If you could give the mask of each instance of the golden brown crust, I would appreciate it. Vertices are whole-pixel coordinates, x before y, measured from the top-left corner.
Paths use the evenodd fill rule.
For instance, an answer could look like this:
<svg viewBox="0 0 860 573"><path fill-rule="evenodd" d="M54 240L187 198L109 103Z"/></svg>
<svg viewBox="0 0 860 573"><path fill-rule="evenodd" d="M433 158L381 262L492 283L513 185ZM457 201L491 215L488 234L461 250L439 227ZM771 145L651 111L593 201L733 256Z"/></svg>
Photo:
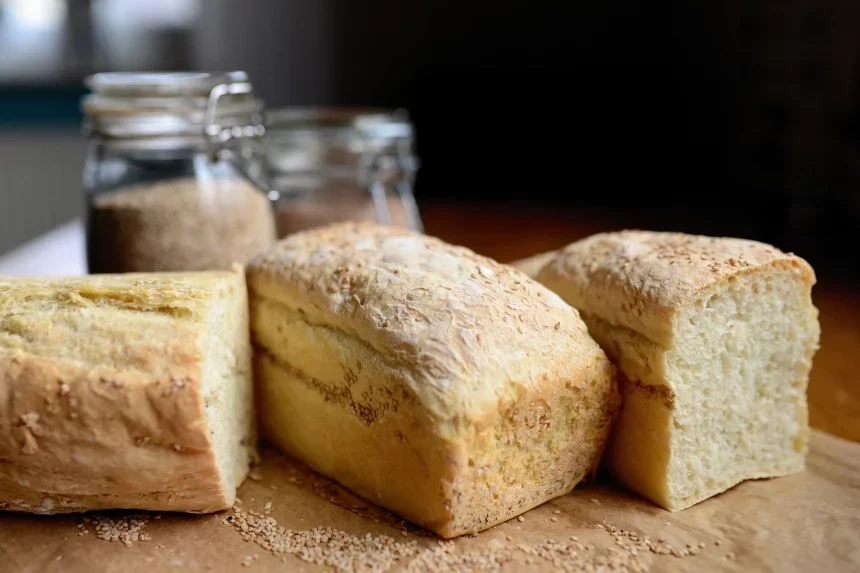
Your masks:
<svg viewBox="0 0 860 573"><path fill-rule="evenodd" d="M719 238L684 234L628 230L619 232L597 234L571 244L557 252L556 256L538 272L537 279L581 311L596 316L613 325L626 327L661 345L667 345L671 337L671 317L675 311L731 277L770 265L781 265L801 274L810 285L815 283L814 271L806 261L792 254L786 254L769 245L749 240L730 238Z"/></svg>
<svg viewBox="0 0 860 573"><path fill-rule="evenodd" d="M204 512L228 508L236 492L228 491L218 466L203 412L206 398L201 382L209 306L218 283L241 281L242 273L202 273L191 275L133 276L105 276L74 279L13 279L0 281L0 505L10 510L46 513L74 512L105 508L128 508Z"/></svg>
<svg viewBox="0 0 860 573"><path fill-rule="evenodd" d="M517 270L430 237L391 227L351 222L294 235L248 265L253 338L265 351L257 353L262 426L276 444L366 497L446 537L482 530L570 490L596 465L620 401L613 368L572 308Z"/></svg>
<svg viewBox="0 0 860 573"><path fill-rule="evenodd" d="M482 412L496 403L498 391L508 391L508 379L519 379L526 387L539 376L563 377L569 364L590 360L601 352L576 312L551 291L515 269L456 246L400 228L364 223L345 223L299 233L279 242L275 249L254 259L248 266L248 284L252 292L302 312L310 320L332 325L358 338L411 372L407 384L429 410L448 419ZM458 380L456 391L448 391L448 383Z"/></svg>

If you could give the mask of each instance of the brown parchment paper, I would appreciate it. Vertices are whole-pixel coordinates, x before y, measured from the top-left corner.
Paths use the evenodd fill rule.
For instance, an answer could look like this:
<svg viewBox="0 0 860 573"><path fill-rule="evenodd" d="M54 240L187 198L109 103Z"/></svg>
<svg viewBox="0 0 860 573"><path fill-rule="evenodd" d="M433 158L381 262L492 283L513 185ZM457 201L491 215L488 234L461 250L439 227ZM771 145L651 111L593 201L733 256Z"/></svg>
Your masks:
<svg viewBox="0 0 860 573"><path fill-rule="evenodd" d="M622 528L680 547L704 545L695 556L676 557L643 552L637 559L649 571L860 571L860 445L814 431L805 472L780 479L747 482L681 513L668 513L600 479L525 514L523 522L515 519L477 535L454 540L456 552L482 551L489 547L532 546L550 540L564 541L575 535L583 544L593 544L596 553L613 547L614 537L596 525ZM152 514L144 529L152 539L129 546L96 538L95 534L79 535L82 516L40 516L8 513L0 514L0 572L119 572L126 573L166 571L323 571L332 569L307 563L292 555L269 553L253 542L244 541L236 530L221 521L231 512L200 516L164 514L157 521ZM264 450L261 465L240 489L241 507L262 512L270 502L270 516L286 529L305 530L326 525L358 536L387 534L399 542L416 539L422 545L438 544L438 539L365 502L294 461L271 450ZM565 569L536 557L530 565L524 554L504 566L504 571L548 571ZM407 563L396 562L392 570L402 569Z"/></svg>

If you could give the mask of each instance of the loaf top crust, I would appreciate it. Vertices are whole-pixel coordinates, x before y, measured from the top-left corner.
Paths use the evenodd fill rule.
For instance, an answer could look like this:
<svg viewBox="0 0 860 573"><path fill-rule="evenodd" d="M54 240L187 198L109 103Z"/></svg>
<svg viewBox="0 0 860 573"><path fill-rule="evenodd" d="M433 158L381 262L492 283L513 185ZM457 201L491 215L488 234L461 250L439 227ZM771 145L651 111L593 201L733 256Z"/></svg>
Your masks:
<svg viewBox="0 0 860 573"><path fill-rule="evenodd" d="M792 254L786 254L770 245L750 240L710 237L677 233L626 230L617 232L597 234L573 243L558 251L555 257L538 272L537 279L585 314L595 316L613 325L629 328L660 344L667 344L671 338L672 320L675 311L711 292L733 276L774 268L800 275L810 288L815 282L814 271L806 261Z"/></svg>
<svg viewBox="0 0 860 573"><path fill-rule="evenodd" d="M95 366L143 372L157 378L171 373L177 368L197 368L201 350L198 340L204 329L215 290L219 285L235 283L243 270L238 266L233 272L217 272L108 275L64 278L0 278L0 350L89 364Z"/></svg>
<svg viewBox="0 0 860 573"><path fill-rule="evenodd" d="M214 286L226 279L235 280L236 274L242 274L242 267L238 265L231 271L212 271L177 273L136 273L93 275L77 277L0 277L0 314L12 314L24 299L30 305L37 300L43 304L45 310L69 305L85 307L101 299L129 310L177 312L198 317L208 308Z"/></svg>
<svg viewBox="0 0 860 573"><path fill-rule="evenodd" d="M366 223L341 223L292 235L250 262L246 273L252 297L266 297L301 313L308 322L339 330L371 346L386 363L395 370L430 414L444 419L475 416L492 410L498 401L550 381L581 381L596 376L597 361L608 360L590 336L578 313L549 290L513 268L434 238L400 228Z"/></svg>

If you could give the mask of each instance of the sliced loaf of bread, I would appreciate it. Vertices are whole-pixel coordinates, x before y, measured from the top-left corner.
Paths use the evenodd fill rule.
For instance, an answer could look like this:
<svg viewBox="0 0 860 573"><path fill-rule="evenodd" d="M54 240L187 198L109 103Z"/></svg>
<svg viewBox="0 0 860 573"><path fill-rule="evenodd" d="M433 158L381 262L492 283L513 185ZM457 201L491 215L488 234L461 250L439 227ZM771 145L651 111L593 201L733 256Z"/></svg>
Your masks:
<svg viewBox="0 0 860 573"><path fill-rule="evenodd" d="M629 231L594 235L558 251L537 273L537 279L579 310L592 335L621 369L624 404L606 456L612 471L631 488L669 511L682 510L747 479L780 476L803 469L808 433L806 391L812 360L818 345L819 325L810 292L816 278L808 262L768 245L746 240L667 233Z"/></svg>

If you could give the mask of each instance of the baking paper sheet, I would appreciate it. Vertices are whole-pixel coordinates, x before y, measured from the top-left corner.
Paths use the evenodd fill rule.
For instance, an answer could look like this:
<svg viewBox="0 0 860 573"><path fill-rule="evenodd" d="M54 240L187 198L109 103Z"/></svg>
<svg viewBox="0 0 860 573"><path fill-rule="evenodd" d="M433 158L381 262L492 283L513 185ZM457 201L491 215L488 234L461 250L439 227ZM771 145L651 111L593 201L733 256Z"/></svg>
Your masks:
<svg viewBox="0 0 860 573"><path fill-rule="evenodd" d="M576 570L570 560L553 563L529 553L550 541L571 545L575 536L582 546L595 546L578 559L593 563L618 546L607 528L618 528L680 550L692 548L696 555L677 557L640 551L634 567L652 571L860 571L860 445L814 431L805 472L784 478L747 482L681 513L668 513L600 479L525 514L523 521L514 519L476 536L455 539L453 552L486 555L499 550L515 557L503 566L502 571ZM196 516L173 514L148 514L144 530L152 539L127 545L98 539L91 523L84 523L81 516L42 516L0 513L0 572L84 572L151 573L157 571L325 571L333 568L308 563L291 554L272 554L253 542L243 540L237 531L222 521L231 511L214 515ZM240 489L241 508L266 513L283 528L297 531L327 526L363 537L367 534L390 536L397 544L415 540L420 548L438 547L438 539L357 498L335 484L273 450L264 450L262 463ZM410 558L394 562L390 570L403 570L410 565ZM127 514L119 512L106 514L117 519Z"/></svg>

